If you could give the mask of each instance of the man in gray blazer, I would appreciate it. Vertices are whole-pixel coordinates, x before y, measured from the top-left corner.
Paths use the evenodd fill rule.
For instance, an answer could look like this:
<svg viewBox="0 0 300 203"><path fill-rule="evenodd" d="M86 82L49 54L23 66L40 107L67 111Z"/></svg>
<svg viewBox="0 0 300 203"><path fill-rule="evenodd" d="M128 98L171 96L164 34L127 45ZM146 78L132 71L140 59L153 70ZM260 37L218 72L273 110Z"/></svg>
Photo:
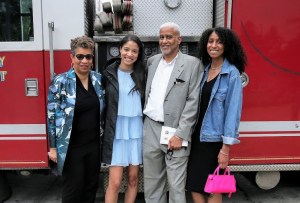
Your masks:
<svg viewBox="0 0 300 203"><path fill-rule="evenodd" d="M169 203L186 203L185 191L186 170L191 143L186 147L182 147L182 141L191 141L191 136L197 117L200 88L200 81L202 77L203 67L199 59L180 52L179 47L181 42L180 29L178 25L170 22L161 25L159 33L159 40L160 48L162 53L149 58L147 62L148 74L145 97L145 107L144 111L145 117L143 133L143 154L144 176L144 185L145 199L147 203L167 203L167 189L169 189ZM166 126L175 128L175 133L170 139L167 145L160 144L160 139L162 126Z"/></svg>

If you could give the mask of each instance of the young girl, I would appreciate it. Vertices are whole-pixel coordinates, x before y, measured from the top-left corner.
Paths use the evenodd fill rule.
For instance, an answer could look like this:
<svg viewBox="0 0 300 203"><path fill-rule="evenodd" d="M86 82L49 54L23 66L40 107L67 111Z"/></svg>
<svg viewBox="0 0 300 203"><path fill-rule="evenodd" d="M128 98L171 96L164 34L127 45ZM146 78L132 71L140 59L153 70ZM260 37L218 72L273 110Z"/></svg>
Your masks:
<svg viewBox="0 0 300 203"><path fill-rule="evenodd" d="M113 64L109 65L103 72L107 106L105 127L103 141L103 163L109 164L109 180L108 187L106 191L105 200L106 203L117 203L118 199L118 195L122 182L123 168L127 166L127 189L125 195L125 203L135 203L138 186L138 179L139 165L142 164L142 131L143 127L142 118L142 107L145 85L145 69L143 57L143 46L139 38L133 35L128 35L123 38L120 43L120 60L116 60Z"/></svg>

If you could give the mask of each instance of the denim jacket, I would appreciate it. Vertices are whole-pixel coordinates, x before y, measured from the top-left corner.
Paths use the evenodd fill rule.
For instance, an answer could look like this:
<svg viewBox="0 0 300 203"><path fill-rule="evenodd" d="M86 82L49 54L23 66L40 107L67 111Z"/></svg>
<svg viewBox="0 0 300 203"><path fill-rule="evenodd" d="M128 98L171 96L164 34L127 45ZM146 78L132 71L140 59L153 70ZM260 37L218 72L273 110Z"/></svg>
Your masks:
<svg viewBox="0 0 300 203"><path fill-rule="evenodd" d="M207 110L203 119L202 125L200 133L200 142L222 142L230 145L239 143L238 136L239 136L238 131L241 116L242 102L242 84L239 71L235 66L231 64L224 58L224 63L212 90L210 99ZM201 90L204 84L208 77L209 64L205 69L203 77L201 83Z"/></svg>
<svg viewBox="0 0 300 203"><path fill-rule="evenodd" d="M54 77L50 84L49 88L48 99L48 104L47 108L48 112L48 131L50 143L50 148L57 148L57 174L61 176L63 168L70 139L74 114L75 105L76 97L76 77L75 72L72 67L69 71L58 75ZM104 106L104 92L103 88L101 84L101 74L97 73L93 71L90 71L90 77L95 91L99 99L100 105L100 125L104 120L101 118Z"/></svg>

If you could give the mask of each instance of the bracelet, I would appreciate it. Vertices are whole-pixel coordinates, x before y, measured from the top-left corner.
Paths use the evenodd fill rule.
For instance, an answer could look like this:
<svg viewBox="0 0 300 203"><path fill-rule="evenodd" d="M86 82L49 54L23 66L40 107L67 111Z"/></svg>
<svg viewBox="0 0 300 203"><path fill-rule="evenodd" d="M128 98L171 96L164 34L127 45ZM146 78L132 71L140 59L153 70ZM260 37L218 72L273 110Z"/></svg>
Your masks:
<svg viewBox="0 0 300 203"><path fill-rule="evenodd" d="M230 153L225 153L221 150L220 149L220 153L226 156L230 155L228 154Z"/></svg>

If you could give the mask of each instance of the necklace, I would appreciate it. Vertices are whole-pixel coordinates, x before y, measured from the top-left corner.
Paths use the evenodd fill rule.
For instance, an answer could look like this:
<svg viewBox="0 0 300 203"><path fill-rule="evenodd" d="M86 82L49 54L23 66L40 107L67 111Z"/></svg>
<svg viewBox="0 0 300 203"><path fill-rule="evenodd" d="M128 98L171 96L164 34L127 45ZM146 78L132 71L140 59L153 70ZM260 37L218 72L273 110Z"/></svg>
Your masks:
<svg viewBox="0 0 300 203"><path fill-rule="evenodd" d="M211 64L211 69L214 70L216 70L220 68L223 64L222 62L219 66L214 67L213 68Z"/></svg>

